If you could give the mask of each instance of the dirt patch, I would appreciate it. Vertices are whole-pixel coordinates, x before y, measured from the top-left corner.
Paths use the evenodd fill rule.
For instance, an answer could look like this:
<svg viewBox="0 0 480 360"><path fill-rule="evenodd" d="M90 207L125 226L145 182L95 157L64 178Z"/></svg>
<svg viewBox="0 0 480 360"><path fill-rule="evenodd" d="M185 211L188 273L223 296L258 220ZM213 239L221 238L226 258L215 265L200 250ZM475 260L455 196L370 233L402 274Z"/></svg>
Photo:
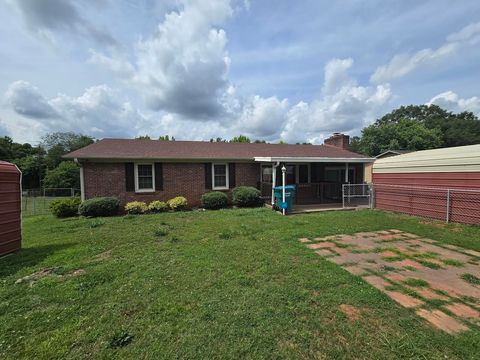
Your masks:
<svg viewBox="0 0 480 360"><path fill-rule="evenodd" d="M55 275L54 271L56 270L53 268L46 268L32 274L16 280L14 284L19 284L23 283L28 282L30 287L36 282L43 278L47 277L48 276Z"/></svg>
<svg viewBox="0 0 480 360"><path fill-rule="evenodd" d="M104 252L103 252L97 255L92 259L95 261L102 261L110 257L111 253L111 250L109 250Z"/></svg>
<svg viewBox="0 0 480 360"><path fill-rule="evenodd" d="M360 317L360 310L354 306L346 304L341 304L339 307L340 311L345 314L349 321L355 321L359 319Z"/></svg>
<svg viewBox="0 0 480 360"><path fill-rule="evenodd" d="M57 269L55 268L45 268L34 273L18 279L15 282L15 284L28 283L30 288L37 282L46 277L54 277L58 278L71 277L75 277L83 275L87 272L83 269L78 269L70 272L65 275L58 274L56 273Z"/></svg>

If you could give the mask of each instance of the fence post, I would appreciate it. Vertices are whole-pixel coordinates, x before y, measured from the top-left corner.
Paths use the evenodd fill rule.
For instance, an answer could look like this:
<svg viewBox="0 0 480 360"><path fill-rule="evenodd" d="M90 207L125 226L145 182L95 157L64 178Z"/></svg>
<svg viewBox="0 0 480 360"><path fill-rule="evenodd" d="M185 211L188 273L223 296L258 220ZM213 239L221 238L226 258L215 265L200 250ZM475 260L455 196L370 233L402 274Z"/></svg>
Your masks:
<svg viewBox="0 0 480 360"><path fill-rule="evenodd" d="M345 208L345 184L342 184L342 208Z"/></svg>
<svg viewBox="0 0 480 360"><path fill-rule="evenodd" d="M450 217L450 189L447 189L447 198L446 215L446 223L449 223Z"/></svg>
<svg viewBox="0 0 480 360"><path fill-rule="evenodd" d="M74 188L71 188L71 197L75 196L74 195Z"/></svg>

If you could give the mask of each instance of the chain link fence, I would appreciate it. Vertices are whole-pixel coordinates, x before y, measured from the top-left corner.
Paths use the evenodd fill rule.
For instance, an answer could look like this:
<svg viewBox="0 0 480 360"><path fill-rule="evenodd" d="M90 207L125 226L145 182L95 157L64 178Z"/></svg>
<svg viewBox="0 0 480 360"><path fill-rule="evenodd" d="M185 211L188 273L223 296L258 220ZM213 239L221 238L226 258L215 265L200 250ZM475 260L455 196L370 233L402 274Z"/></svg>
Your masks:
<svg viewBox="0 0 480 360"><path fill-rule="evenodd" d="M368 184L342 184L342 204L343 208L350 207L359 207L372 208L373 204L373 196L372 185Z"/></svg>
<svg viewBox="0 0 480 360"><path fill-rule="evenodd" d="M22 215L24 216L41 215L50 214L50 210L49 207L51 202L57 199L62 198L69 198L75 196L80 196L80 190L72 188L46 188L44 189L30 189L22 191Z"/></svg>
<svg viewBox="0 0 480 360"><path fill-rule="evenodd" d="M382 184L374 184L372 193L374 200L373 205L375 208L397 212L434 219L443 220L446 222L454 222L470 224L480 224L480 190L470 189L444 188Z"/></svg>

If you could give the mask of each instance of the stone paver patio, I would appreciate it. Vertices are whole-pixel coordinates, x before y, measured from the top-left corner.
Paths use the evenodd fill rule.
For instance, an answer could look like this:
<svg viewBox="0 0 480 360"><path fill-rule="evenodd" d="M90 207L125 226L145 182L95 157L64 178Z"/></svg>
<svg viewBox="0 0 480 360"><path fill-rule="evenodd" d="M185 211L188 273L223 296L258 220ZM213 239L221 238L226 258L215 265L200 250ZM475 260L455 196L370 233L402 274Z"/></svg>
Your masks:
<svg viewBox="0 0 480 360"><path fill-rule="evenodd" d="M385 293L396 302L405 307L414 309L417 315L423 318L433 326L446 332L452 334L467 330L471 326L480 327L480 252L442 243L395 229L372 232L366 232L349 235L336 235L312 239L302 238L298 240L324 258L341 266L352 274L360 276L371 285Z"/></svg>

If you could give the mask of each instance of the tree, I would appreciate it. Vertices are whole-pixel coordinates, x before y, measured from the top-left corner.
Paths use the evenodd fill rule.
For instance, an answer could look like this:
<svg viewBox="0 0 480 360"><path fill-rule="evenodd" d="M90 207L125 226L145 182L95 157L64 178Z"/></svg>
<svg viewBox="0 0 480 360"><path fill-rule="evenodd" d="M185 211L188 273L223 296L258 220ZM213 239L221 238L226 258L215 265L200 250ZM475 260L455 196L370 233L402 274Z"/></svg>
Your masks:
<svg viewBox="0 0 480 360"><path fill-rule="evenodd" d="M378 119L375 123L363 129L361 137L353 137L350 146L352 151L360 152L373 156L390 149L407 150L417 150L474 144L480 143L480 120L472 112L464 112L457 114L448 111L436 105L411 105L398 108Z"/></svg>
<svg viewBox="0 0 480 360"><path fill-rule="evenodd" d="M48 134L42 137L42 144L45 148L47 152L46 159L47 168L51 169L55 168L59 163L63 161L62 156L66 154L91 144L95 141L93 138L88 136L71 132L55 132L57 133Z"/></svg>
<svg viewBox="0 0 480 360"><path fill-rule="evenodd" d="M375 156L390 149L415 150L420 150L437 148L442 146L442 135L440 129L428 129L422 124L414 120L407 119L403 119L397 122L386 123L378 122L367 127L362 130L362 136L358 143L358 147L360 151L371 156Z"/></svg>
<svg viewBox="0 0 480 360"><path fill-rule="evenodd" d="M175 141L175 137L172 136L170 139L169 135L165 135L163 136L159 136L158 140L161 141Z"/></svg>
<svg viewBox="0 0 480 360"><path fill-rule="evenodd" d="M211 142L227 142L227 140L220 138L222 137L216 137L218 138L213 139L215 138L211 138L210 141Z"/></svg>
<svg viewBox="0 0 480 360"><path fill-rule="evenodd" d="M80 179L79 175L80 171L78 166L74 162L70 161L63 161L54 169L48 170L44 180L44 188L74 188L78 189L80 186Z"/></svg>
<svg viewBox="0 0 480 360"><path fill-rule="evenodd" d="M255 143L260 143L264 144L268 143L264 140L263 140L258 139L253 142Z"/></svg>
<svg viewBox="0 0 480 360"><path fill-rule="evenodd" d="M141 135L139 136L138 136L134 139L139 140L151 140L150 136L148 135Z"/></svg>
<svg viewBox="0 0 480 360"><path fill-rule="evenodd" d="M251 139L246 136L241 134L239 136L235 137L230 140L231 143L251 143Z"/></svg>
<svg viewBox="0 0 480 360"><path fill-rule="evenodd" d="M19 168L22 172L22 189L33 189L40 188L42 184L42 180L45 176L46 168L44 158L44 154L40 153L39 154L31 155L17 159L13 160L13 161Z"/></svg>
<svg viewBox="0 0 480 360"><path fill-rule="evenodd" d="M38 147L32 147L32 145L28 143L21 144L13 141L13 139L7 136L5 136L0 138L0 160L11 161L15 159L22 158L27 156L32 155L38 152Z"/></svg>

